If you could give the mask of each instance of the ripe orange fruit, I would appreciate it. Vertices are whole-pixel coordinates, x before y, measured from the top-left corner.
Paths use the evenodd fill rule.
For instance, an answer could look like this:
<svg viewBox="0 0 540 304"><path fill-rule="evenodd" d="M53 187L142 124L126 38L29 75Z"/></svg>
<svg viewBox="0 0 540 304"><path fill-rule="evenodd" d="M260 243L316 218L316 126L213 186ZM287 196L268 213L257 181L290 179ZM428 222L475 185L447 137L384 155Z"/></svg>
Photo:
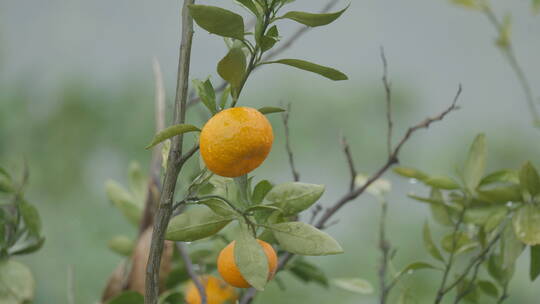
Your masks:
<svg viewBox="0 0 540 304"><path fill-rule="evenodd" d="M210 119L203 128L200 135L200 153L208 169L218 175L226 177L237 177L248 173L255 169L265 160L271 149L273 141L273 134L272 127L267 118L256 109L247 107L236 107L221 111Z"/></svg>
<svg viewBox="0 0 540 304"><path fill-rule="evenodd" d="M226 283L222 280L213 276L205 276L201 277L202 283L205 289L207 300L207 304L223 304L227 301L235 302L237 298L236 292L234 288ZM186 294L185 299L187 304L200 304L201 300L199 292L195 284L191 280L186 287Z"/></svg>
<svg viewBox="0 0 540 304"><path fill-rule="evenodd" d="M252 286L243 278L235 262L234 251L235 241L233 241L224 248L220 253L217 261L218 271L224 280L231 285L240 288L248 288ZM269 271L268 281L272 279L276 272L278 264L277 256L275 251L269 243L259 240L257 240L262 247L268 259Z"/></svg>

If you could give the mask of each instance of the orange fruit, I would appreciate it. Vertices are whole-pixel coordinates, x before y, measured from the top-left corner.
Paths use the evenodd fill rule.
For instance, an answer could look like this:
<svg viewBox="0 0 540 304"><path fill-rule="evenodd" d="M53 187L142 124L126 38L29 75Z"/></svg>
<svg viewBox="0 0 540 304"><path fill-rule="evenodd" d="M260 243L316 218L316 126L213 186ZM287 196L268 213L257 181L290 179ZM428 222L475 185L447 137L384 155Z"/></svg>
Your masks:
<svg viewBox="0 0 540 304"><path fill-rule="evenodd" d="M220 253L217 261L218 271L224 280L231 285L240 288L248 288L252 286L245 280L235 262L234 251L235 241L233 241L224 248ZM268 259L269 273L268 280L272 279L276 272L278 264L277 256L275 251L269 243L259 240L257 240L262 247Z"/></svg>
<svg viewBox="0 0 540 304"><path fill-rule="evenodd" d="M256 109L247 107L236 107L224 110L213 116L205 125L200 134L200 153L208 169L218 175L226 177L237 177L249 173L258 167L266 158L270 152L273 141L273 133L271 124L265 116Z"/></svg>
<svg viewBox="0 0 540 304"><path fill-rule="evenodd" d="M200 278L204 287L207 299L207 304L223 304L229 301L232 303L236 301L237 297L237 294L234 288L226 283L222 280L213 276L205 276ZM185 300L187 304L200 304L201 300L199 292L195 284L191 280L186 287L185 292L186 290Z"/></svg>

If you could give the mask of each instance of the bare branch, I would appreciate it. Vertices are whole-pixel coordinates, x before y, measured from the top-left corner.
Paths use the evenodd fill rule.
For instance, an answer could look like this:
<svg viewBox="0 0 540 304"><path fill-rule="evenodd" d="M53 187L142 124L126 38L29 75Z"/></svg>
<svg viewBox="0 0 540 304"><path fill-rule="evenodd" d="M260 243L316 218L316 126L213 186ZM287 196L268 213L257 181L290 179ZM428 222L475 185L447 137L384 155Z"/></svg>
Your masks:
<svg viewBox="0 0 540 304"><path fill-rule="evenodd" d="M176 242L176 246L180 254L186 268L186 270L192 281L195 285L199 293L201 301L200 304L207 304L207 299L206 295L205 288L202 283L194 269L194 266L188 253L184 243L182 242Z"/></svg>
<svg viewBox="0 0 540 304"><path fill-rule="evenodd" d="M345 137L343 136L342 135L341 142L343 150L343 151L346 157L350 175L349 191L353 191L355 187L355 182L357 174L352 156L350 149L350 147Z"/></svg>
<svg viewBox="0 0 540 304"><path fill-rule="evenodd" d="M300 180L300 175L296 169L294 161L293 151L292 150L290 142L289 125L289 116L291 107L291 103L288 103L286 111L282 113L282 119L284 127L286 143L286 149L288 157L290 167L294 181L297 182Z"/></svg>
<svg viewBox="0 0 540 304"><path fill-rule="evenodd" d="M386 98L386 105L387 107L386 111L388 128L387 129L387 147L388 155L391 156L392 146L392 134L393 130L392 109L392 96L391 85L388 79L388 67L387 60L385 54L384 49L381 45L380 54L383 65L383 74L382 81L384 86Z"/></svg>
<svg viewBox="0 0 540 304"><path fill-rule="evenodd" d="M154 223L152 238L146 273L145 288L145 304L157 304L159 292L159 272L164 243L165 232L171 215L177 178L186 159L182 157L183 136L180 135L173 138L168 158L169 164L166 171L160 200ZM179 124L185 122L186 108L188 89L188 83L193 32L193 20L188 11L188 6L194 3L194 0L184 0L182 12L182 33L178 69L178 77L175 101L174 117L173 120L174 124Z"/></svg>
<svg viewBox="0 0 540 304"><path fill-rule="evenodd" d="M381 252L381 261L379 269L379 273L380 297L379 295L380 304L385 304L390 290L387 286L386 279L391 247L388 240L386 238L386 219L387 215L388 205L386 201L381 201L381 211L379 223L379 249Z"/></svg>

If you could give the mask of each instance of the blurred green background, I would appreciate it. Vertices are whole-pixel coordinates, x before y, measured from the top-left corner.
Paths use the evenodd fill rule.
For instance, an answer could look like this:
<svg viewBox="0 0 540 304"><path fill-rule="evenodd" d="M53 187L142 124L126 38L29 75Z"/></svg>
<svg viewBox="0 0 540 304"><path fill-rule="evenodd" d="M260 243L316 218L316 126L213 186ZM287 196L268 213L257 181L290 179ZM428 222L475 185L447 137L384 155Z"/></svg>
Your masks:
<svg viewBox="0 0 540 304"><path fill-rule="evenodd" d="M96 303L107 277L121 259L106 248L107 239L117 234L135 235L135 231L109 203L104 195L104 183L109 177L125 184L128 164L135 159L147 168L151 154L143 148L153 135L153 82L151 64L153 56L160 60L166 80L169 108L172 104L179 37L179 1L106 0L84 1L53 0L45 1L1 0L0 5L0 162L13 170L20 169L25 159L32 170L28 197L42 214L47 242L37 254L20 259L31 266L37 282L36 304L66 303L68 266L75 269L76 303ZM395 95L396 138L409 126L446 107L454 95L459 82L464 86L460 110L426 131L419 131L403 150L401 162L433 173L452 174L464 158L469 144L477 133L486 132L488 140L490 170L519 166L527 159L540 166L538 131L532 128L522 92L510 69L493 43L495 32L480 14L457 8L445 1L422 0L400 1L355 0L346 14L331 26L311 31L281 56L287 58L301 58L336 67L351 76L349 81L335 82L281 66L269 66L256 72L239 103L256 107L292 102L291 125L292 144L302 181L328 185L322 201L329 205L347 190L348 172L339 144L340 133L348 137L359 171L369 174L385 161L385 119L379 47L385 46ZM376 247L377 202L369 197L363 197L353 202L337 215L340 221L329 229L347 251L343 255L309 259L321 266L329 277L362 277L375 284L378 258ZM388 231L391 241L398 249L396 265L429 258L422 248L421 227L429 209L406 198L408 192L426 193L427 189L387 174L393 184ZM496 12L512 12L515 48L532 83L540 83L540 17L531 14L530 1L501 1L495 1ZM305 285L284 273L287 288L283 291L273 282L256 303L376 303L376 297L356 295L331 287L328 291L313 284ZM196 28L191 76L201 78L211 75L214 83L220 83L214 67L226 49L220 39ZM254 174L278 183L291 180L284 147L283 128L278 114L270 117L275 130L276 140L270 157ZM526 251L511 286L509 303L537 303L540 292L539 284L528 281L528 255ZM438 281L427 271L415 274L405 281L404 288L410 288L421 304L432 297ZM316 11L327 2L322 0L299 1L291 5L291 9ZM189 111L189 120L200 125L206 114L199 105ZM285 38L297 27L285 21L280 32ZM200 1L233 8L232 1ZM339 8L351 1L340 1Z"/></svg>

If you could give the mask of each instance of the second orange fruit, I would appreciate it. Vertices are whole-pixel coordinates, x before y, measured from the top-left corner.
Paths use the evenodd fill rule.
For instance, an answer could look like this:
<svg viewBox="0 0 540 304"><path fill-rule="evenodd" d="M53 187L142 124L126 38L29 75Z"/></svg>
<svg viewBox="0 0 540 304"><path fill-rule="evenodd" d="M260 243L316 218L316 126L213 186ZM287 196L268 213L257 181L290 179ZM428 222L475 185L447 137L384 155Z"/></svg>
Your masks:
<svg viewBox="0 0 540 304"><path fill-rule="evenodd" d="M217 261L218 271L224 280L231 285L240 288L248 288L252 286L245 280L235 262L234 249L235 245L235 241L233 241L224 248L220 253ZM276 272L278 264L277 256L275 251L269 243L260 240L256 240L261 246L268 260L269 272L268 280L272 279Z"/></svg>
<svg viewBox="0 0 540 304"><path fill-rule="evenodd" d="M215 115L206 123L201 132L200 137L200 153L208 169L218 175L226 177L237 177L249 173L260 165L266 158L270 152L273 141L273 134L272 127L267 118L260 112L254 108L244 107L236 107L221 111Z"/></svg>

